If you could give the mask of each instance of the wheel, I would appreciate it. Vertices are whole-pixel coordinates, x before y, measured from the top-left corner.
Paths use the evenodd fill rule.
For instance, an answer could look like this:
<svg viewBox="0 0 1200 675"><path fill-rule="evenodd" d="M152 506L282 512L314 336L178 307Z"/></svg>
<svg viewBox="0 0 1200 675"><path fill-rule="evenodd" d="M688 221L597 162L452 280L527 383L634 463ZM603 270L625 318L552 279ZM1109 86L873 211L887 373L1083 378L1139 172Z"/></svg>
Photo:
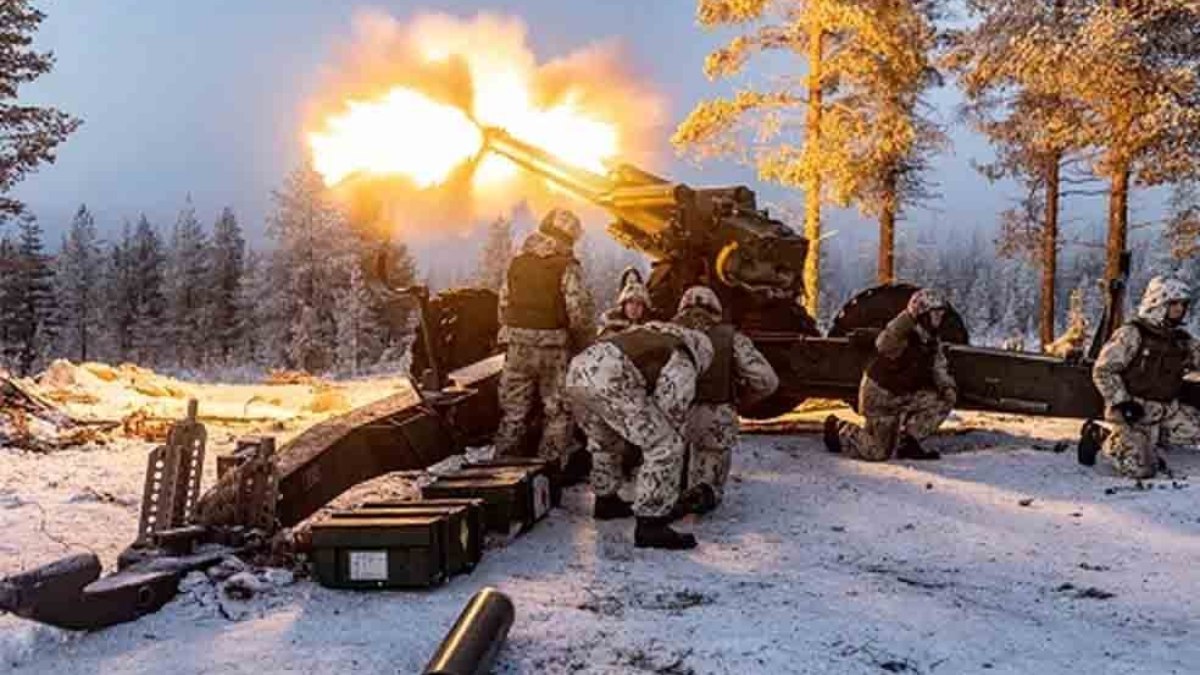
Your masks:
<svg viewBox="0 0 1200 675"><path fill-rule="evenodd" d="M858 293L847 302L835 318L827 337L844 337L856 329L869 329L882 330L890 320L904 310L910 297L921 287L906 283L894 283L881 285L869 288ZM969 334L961 315L949 305L939 333L941 339L945 342L956 344L969 344Z"/></svg>

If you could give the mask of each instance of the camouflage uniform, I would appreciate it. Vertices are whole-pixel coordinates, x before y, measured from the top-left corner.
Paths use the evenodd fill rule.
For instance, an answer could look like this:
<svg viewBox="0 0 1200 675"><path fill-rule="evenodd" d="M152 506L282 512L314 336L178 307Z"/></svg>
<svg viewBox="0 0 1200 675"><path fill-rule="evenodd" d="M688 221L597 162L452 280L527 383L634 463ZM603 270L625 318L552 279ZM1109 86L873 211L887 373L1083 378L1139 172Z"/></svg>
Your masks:
<svg viewBox="0 0 1200 675"><path fill-rule="evenodd" d="M708 338L701 333L663 322L649 322L640 327L650 333L674 336L679 343L659 371L652 388L635 362L614 341L602 340L572 359L566 378L566 391L577 419L597 449L592 472L592 486L597 497L615 495L621 482L621 458L619 452L623 440L642 448L644 459L637 480L637 496L632 510L638 517L661 517L668 514L677 500L681 484L684 443L679 433L694 395L697 375L711 362L712 350Z"/></svg>
<svg viewBox="0 0 1200 675"><path fill-rule="evenodd" d="M876 339L877 358L862 376L859 392L858 409L865 419L865 429L845 420L837 421L837 433L842 453L865 461L885 461L891 457L899 442L906 435L917 442L931 436L951 412L957 396L956 384L949 372L948 363L937 336L918 322L917 317L933 308L945 307L945 301L927 289L914 294L909 306L888 324ZM881 368L889 362L902 369L914 363L911 350L925 350L930 361L907 373L916 376L917 386L884 386L876 378L883 379Z"/></svg>
<svg viewBox="0 0 1200 675"><path fill-rule="evenodd" d="M649 320L651 306L649 292L640 279L633 275L628 275L618 295L615 305L604 312L601 317L598 337L604 337L612 335ZM625 310L625 304L632 301L640 302L644 305L645 309L642 319L636 321L628 317Z"/></svg>
<svg viewBox="0 0 1200 675"><path fill-rule="evenodd" d="M714 348L713 362L698 383L697 401L689 413L684 435L689 448L688 489L703 485L709 486L716 501L709 508L717 506L722 500L731 465L732 453L738 439L739 420L735 406L737 402L752 403L773 394L779 383L778 377L771 366L750 340L727 324L715 324L723 318L719 299L707 289L690 289L681 300L680 312L696 307L707 310L714 325L708 333Z"/></svg>
<svg viewBox="0 0 1200 675"><path fill-rule="evenodd" d="M1094 366L1092 379L1106 403L1106 418L1113 426L1113 432L1104 442L1102 451L1119 474L1135 478L1148 478L1155 474L1160 463L1159 447L1169 445L1195 445L1200 443L1200 411L1178 402L1177 395L1184 371L1200 369L1200 345L1183 330L1168 325L1166 318L1167 303L1172 300L1187 301L1191 291L1179 281L1156 278L1150 284L1139 308L1137 318L1116 331L1101 351ZM1177 372L1169 374L1156 367L1162 365L1161 354L1151 354L1156 338L1174 346ZM1135 401L1145 414L1134 422L1128 421L1118 409ZM1147 356L1158 357L1148 369L1139 369L1139 361L1145 361ZM1153 394L1152 387L1166 386L1164 395Z"/></svg>
<svg viewBox="0 0 1200 675"><path fill-rule="evenodd" d="M502 416L495 438L496 453L500 456L516 455L526 436L528 418L536 401L540 399L543 409L543 431L538 450L538 457L562 463L572 440L573 426L568 405L562 394L562 383L571 355L589 343L595 331L593 319L594 305L583 279L580 266L573 256L573 241L578 238L580 227L577 219L567 211L555 208L544 219L538 230L528 235L514 264L523 256L532 262L558 260L563 265L557 290L545 289L546 297L560 303L564 326L549 328L514 325L512 308L515 304L511 287L515 269L511 266L499 298L500 333L499 342L506 346L506 360L499 386L499 402Z"/></svg>

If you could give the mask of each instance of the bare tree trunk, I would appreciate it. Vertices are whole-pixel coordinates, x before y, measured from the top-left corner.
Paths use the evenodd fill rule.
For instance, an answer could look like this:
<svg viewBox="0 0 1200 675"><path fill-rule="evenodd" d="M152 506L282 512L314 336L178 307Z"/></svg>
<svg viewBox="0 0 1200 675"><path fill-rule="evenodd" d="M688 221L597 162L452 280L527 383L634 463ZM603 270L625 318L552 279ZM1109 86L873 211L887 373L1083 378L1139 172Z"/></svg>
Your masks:
<svg viewBox="0 0 1200 675"><path fill-rule="evenodd" d="M820 283L820 238L821 230L820 215L821 181L820 176L814 173L805 186L805 222L804 235L808 239L809 247L804 268L803 278L805 289L805 308L812 317L816 318L819 307ZM808 64L809 68L808 89L809 98L806 121L806 143L812 144L819 143L822 108L822 68L824 33L819 23L814 22L809 29Z"/></svg>
<svg viewBox="0 0 1200 675"><path fill-rule="evenodd" d="M880 284L894 283L895 279L895 264L894 260L895 232L898 199L897 192L898 177L896 171L890 170L885 178L883 206L879 219L880 230L879 240L877 279Z"/></svg>
<svg viewBox="0 0 1200 675"><path fill-rule="evenodd" d="M1043 350L1055 340L1055 333L1057 256L1060 185L1060 166L1061 156L1056 153L1050 159L1046 167L1045 184L1045 207L1042 243L1042 286L1040 336Z"/></svg>
<svg viewBox="0 0 1200 675"><path fill-rule="evenodd" d="M1111 181L1109 205L1109 227L1106 250L1106 281L1110 283L1121 277L1121 257L1127 247L1128 231L1128 208L1130 172L1128 164L1123 164L1114 170ZM1122 290L1115 298L1112 314L1112 327L1119 325L1123 317L1124 291Z"/></svg>

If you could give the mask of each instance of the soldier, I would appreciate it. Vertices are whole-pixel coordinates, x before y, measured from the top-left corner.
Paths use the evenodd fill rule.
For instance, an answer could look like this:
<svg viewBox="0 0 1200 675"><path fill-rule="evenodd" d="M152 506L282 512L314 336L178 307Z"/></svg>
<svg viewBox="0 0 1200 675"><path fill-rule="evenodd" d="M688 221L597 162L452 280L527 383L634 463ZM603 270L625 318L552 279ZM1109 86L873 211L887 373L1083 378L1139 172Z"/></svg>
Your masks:
<svg viewBox="0 0 1200 675"><path fill-rule="evenodd" d="M620 332L632 326L641 324L649 318L650 300L649 292L634 268L629 268L622 276L622 287L618 295L616 305L603 313L600 323L599 336L604 337Z"/></svg>
<svg viewBox="0 0 1200 675"><path fill-rule="evenodd" d="M588 345L594 335L593 302L583 281L580 264L573 254L573 248L581 234L581 221L570 211L557 208L547 213L535 231L529 234L510 264L499 298L500 343L506 346L506 360L499 386L499 400L502 416L495 438L496 455L504 457L516 454L526 436L527 419L536 400L541 399L544 425L537 455L562 469L567 450L571 443L573 426L567 402L563 399L561 389L567 366L572 355Z"/></svg>
<svg viewBox="0 0 1200 675"><path fill-rule="evenodd" d="M697 546L693 535L677 532L669 526L681 487L685 447L680 431L694 396L697 376L711 363L712 346L705 334L671 323L654 321L602 339L572 360L565 385L577 418L589 438L597 443L591 480L595 496L594 517L603 520L636 515L635 546L671 549L688 549ZM642 449L644 460L637 478L636 498L632 506L618 497L621 478L621 445L624 440Z"/></svg>
<svg viewBox="0 0 1200 675"><path fill-rule="evenodd" d="M1119 474L1134 478L1148 478L1167 467L1157 448L1170 444L1193 445L1200 443L1200 411L1178 401L1185 373L1200 367L1200 345L1181 327L1190 303L1191 290L1183 281L1155 276L1149 283L1134 319L1115 332L1099 354L1093 370L1093 381L1106 403L1106 418L1116 428L1110 433L1094 421L1085 422L1077 457L1083 465L1093 465L1098 451L1102 451Z"/></svg>
<svg viewBox="0 0 1200 675"><path fill-rule="evenodd" d="M824 422L824 441L830 452L840 453L868 461L885 461L894 454L901 459L932 460L940 458L940 453L922 448L920 441L931 435L947 417L957 399L957 387L950 374L938 335L947 304L941 294L931 289L922 289L911 296L906 309L889 322L875 340L876 356L866 368L859 388L859 411L867 421L864 429L830 414Z"/></svg>
<svg viewBox="0 0 1200 675"><path fill-rule="evenodd" d="M684 435L689 448L688 487L680 499L676 514L710 512L721 503L731 465L732 451L738 440L739 422L735 402L752 403L773 394L779 383L778 377L769 363L749 339L729 323L724 323L721 302L711 289L697 286L688 290L682 297L676 321L685 326L706 332L713 346L713 361L697 382L695 402L689 413Z"/></svg>

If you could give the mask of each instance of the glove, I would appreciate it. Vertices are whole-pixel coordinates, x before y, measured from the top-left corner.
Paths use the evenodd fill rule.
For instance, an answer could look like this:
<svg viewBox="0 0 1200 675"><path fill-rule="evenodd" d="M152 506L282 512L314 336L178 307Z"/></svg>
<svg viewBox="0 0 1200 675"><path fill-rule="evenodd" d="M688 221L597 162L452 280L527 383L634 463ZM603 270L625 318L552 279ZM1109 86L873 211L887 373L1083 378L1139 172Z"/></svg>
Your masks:
<svg viewBox="0 0 1200 675"><path fill-rule="evenodd" d="M957 403L958 395L957 389L954 387L945 387L939 392L943 400L947 402L952 407Z"/></svg>
<svg viewBox="0 0 1200 675"><path fill-rule="evenodd" d="M1128 400L1112 406L1124 419L1128 424L1135 424L1145 417L1146 412L1143 405L1134 400Z"/></svg>
<svg viewBox="0 0 1200 675"><path fill-rule="evenodd" d="M878 334L877 331L869 329L856 329L849 333L848 340L851 347L857 350L866 351L875 351L875 342Z"/></svg>

